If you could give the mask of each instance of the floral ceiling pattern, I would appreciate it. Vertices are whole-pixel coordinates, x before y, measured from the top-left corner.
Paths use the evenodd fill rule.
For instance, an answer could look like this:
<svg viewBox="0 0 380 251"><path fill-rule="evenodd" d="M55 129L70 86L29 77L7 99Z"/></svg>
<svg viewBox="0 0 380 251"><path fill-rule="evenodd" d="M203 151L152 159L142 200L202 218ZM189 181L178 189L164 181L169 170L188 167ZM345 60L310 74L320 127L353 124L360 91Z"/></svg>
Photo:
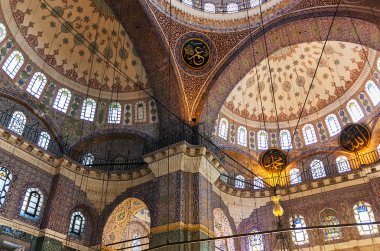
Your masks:
<svg viewBox="0 0 380 251"><path fill-rule="evenodd" d="M347 91L354 86L367 63L367 58L374 58L367 55L376 55L375 51L359 45L345 42L328 42L319 63L319 60L323 46L323 42L312 42L299 44L283 48L269 56L269 60L265 59L248 73L235 87L225 102L222 110L229 111L231 116L236 116L253 121L264 121L271 122L280 121L291 121L297 119L306 99L305 108L302 116L306 116L320 111L331 103L338 102ZM315 77L309 95L308 91L315 74Z"/></svg>
<svg viewBox="0 0 380 251"><path fill-rule="evenodd" d="M147 89L147 80L145 70L135 51L132 43L121 24L116 19L112 11L104 0L45 0L41 1L37 0L25 1L9 0L11 11L15 22L21 34L29 45L40 58L60 74L72 81L65 81L66 84L89 86L94 89L105 91L129 92L141 90L137 83Z"/></svg>

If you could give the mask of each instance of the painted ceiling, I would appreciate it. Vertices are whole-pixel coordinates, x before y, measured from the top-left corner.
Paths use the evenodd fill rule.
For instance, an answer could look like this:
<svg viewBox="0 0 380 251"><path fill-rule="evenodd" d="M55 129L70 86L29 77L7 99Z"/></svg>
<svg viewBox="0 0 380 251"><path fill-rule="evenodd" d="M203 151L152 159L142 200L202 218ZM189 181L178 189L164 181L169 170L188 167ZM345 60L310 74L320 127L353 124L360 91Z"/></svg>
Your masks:
<svg viewBox="0 0 380 251"><path fill-rule="evenodd" d="M139 58L136 54L133 44L122 26L117 20L108 5L102 0L33 0L27 1L9 0L9 4L16 26L20 30L11 33L19 33L25 38L26 42L36 54L44 63L54 68L55 73L47 72L74 88L86 91L85 86L104 91L116 91L125 93L139 90L136 82L147 88L147 80L145 70ZM10 22L9 27L15 26Z"/></svg>
<svg viewBox="0 0 380 251"><path fill-rule="evenodd" d="M319 112L334 102L338 105L346 99L342 98L348 90L353 90L357 86L362 84L358 79L365 67L369 68L366 58L366 54L372 65L376 52L372 50L357 44L342 42L328 42L318 65L324 42L312 42L310 43L303 43L281 49L269 56L269 60L265 59L242 78L229 95L222 108L223 113L234 119L239 119L243 121L264 121L271 122L280 121L292 121L297 120L306 99L303 117ZM315 78L309 94L308 90L315 73Z"/></svg>

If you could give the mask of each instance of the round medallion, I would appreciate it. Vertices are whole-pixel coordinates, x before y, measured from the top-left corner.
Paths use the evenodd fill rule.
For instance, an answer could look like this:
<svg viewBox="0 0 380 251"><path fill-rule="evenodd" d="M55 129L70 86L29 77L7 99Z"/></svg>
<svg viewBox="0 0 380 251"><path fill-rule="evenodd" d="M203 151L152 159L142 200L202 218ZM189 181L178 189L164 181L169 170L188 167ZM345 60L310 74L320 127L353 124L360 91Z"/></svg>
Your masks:
<svg viewBox="0 0 380 251"><path fill-rule="evenodd" d="M195 70L199 70L204 68L209 64L210 60L210 49L207 43L203 40L199 38L190 38L182 45L181 52L181 58L183 63L188 67Z"/></svg>
<svg viewBox="0 0 380 251"><path fill-rule="evenodd" d="M176 44L176 54L177 60L181 62L179 64L183 70L192 75L202 75L208 72L216 61L216 50L214 45L212 41L205 35L201 33L195 32L186 33L179 38Z"/></svg>
<svg viewBox="0 0 380 251"><path fill-rule="evenodd" d="M339 139L339 143L341 147L345 150L352 152L357 152L362 150L367 147L371 139L371 133L367 126L363 124L350 124L343 128L343 129L340 134Z"/></svg>
<svg viewBox="0 0 380 251"><path fill-rule="evenodd" d="M282 171L286 168L287 164L287 158L285 153L279 149L275 148L271 148L267 150L260 156L260 163L262 167L266 170L271 173L278 173Z"/></svg>

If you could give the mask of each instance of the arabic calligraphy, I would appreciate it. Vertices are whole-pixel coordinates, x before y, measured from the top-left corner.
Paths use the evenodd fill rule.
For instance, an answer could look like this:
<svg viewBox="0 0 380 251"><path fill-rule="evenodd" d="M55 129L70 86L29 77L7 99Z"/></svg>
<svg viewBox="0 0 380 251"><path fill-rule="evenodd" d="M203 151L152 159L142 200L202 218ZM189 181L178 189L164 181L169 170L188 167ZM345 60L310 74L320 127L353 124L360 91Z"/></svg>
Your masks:
<svg viewBox="0 0 380 251"><path fill-rule="evenodd" d="M210 61L210 51L209 47L206 42L199 38L192 38L185 41L185 42L182 46L181 53L181 57L184 64L190 68L195 69L197 70L202 69L207 66Z"/></svg>
<svg viewBox="0 0 380 251"><path fill-rule="evenodd" d="M367 147L370 141L371 137L371 133L370 131L365 125L361 124L350 124L345 127L342 131L339 138L339 142L342 148L348 151L353 152L357 152L362 150Z"/></svg>
<svg viewBox="0 0 380 251"><path fill-rule="evenodd" d="M278 149L274 148L270 149L269 149L262 154L260 159L260 163L264 169L265 169L270 172L275 173L276 173L280 172L286 168L287 163L287 159L285 153Z"/></svg>

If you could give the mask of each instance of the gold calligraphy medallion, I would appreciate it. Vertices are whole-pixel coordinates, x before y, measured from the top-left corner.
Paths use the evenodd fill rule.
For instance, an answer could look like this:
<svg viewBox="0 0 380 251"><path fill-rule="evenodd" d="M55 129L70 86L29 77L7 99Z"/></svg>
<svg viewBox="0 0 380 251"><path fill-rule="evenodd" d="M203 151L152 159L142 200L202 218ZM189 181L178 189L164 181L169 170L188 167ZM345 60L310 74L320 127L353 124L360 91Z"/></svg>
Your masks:
<svg viewBox="0 0 380 251"><path fill-rule="evenodd" d="M210 49L209 46L203 39L199 38L190 38L183 43L180 52L181 59L184 64L188 67L194 70L200 70L204 68L210 63L211 59Z"/></svg>
<svg viewBox="0 0 380 251"><path fill-rule="evenodd" d="M346 126L345 126L341 132L339 136L339 143L342 148L350 152L358 152L366 148L370 142L371 138L371 133L367 126L363 124L350 124Z"/></svg>
<svg viewBox="0 0 380 251"><path fill-rule="evenodd" d="M287 164L287 158L285 153L279 149L277 148L271 148L262 153L260 157L260 163L262 167L266 170L271 173L278 173L282 171L286 168Z"/></svg>

